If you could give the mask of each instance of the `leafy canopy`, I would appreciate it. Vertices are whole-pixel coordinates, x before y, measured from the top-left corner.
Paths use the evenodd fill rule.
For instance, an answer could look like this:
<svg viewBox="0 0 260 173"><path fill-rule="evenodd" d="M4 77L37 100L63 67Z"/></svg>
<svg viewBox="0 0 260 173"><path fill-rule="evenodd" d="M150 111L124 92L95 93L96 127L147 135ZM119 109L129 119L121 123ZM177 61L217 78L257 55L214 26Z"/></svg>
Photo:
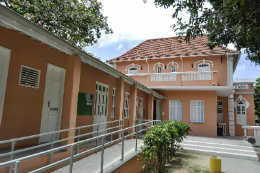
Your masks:
<svg viewBox="0 0 260 173"><path fill-rule="evenodd" d="M97 43L97 38L101 38L101 30L104 30L106 34L113 33L112 29L108 27L107 21L107 17L101 13L102 8L102 4L96 0L0 0L0 3L4 5L35 23L41 26L51 32L67 41L72 44L80 48Z"/></svg>
<svg viewBox="0 0 260 173"><path fill-rule="evenodd" d="M174 7L174 12L172 17L177 19L177 23L172 25L173 29L179 36L186 35L185 40L188 41L192 38L194 38L198 35L202 35L202 34L207 32L210 42L206 43L212 50L216 45L226 45L232 42L238 50L245 49L245 53L247 54L247 58L258 65L260 65L260 4L260 0L154 0L155 5L166 8ZM189 14L189 20L186 24L182 17ZM206 8L205 3L207 1L211 3L212 8ZM145 2L148 0L142 0ZM188 12L184 13L181 12Z"/></svg>
<svg viewBox="0 0 260 173"><path fill-rule="evenodd" d="M256 81L256 85L254 89L254 97L255 109L255 113L260 119L260 79L259 77Z"/></svg>

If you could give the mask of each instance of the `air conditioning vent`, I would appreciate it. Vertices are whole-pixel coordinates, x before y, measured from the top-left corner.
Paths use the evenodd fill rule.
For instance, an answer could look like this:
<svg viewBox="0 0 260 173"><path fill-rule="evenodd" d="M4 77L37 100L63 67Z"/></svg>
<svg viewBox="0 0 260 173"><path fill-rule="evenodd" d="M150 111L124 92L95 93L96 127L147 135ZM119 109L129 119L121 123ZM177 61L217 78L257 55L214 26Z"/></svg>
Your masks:
<svg viewBox="0 0 260 173"><path fill-rule="evenodd" d="M22 65L21 69L19 85L35 88L39 88L39 84L40 70L39 70L25 66Z"/></svg>
<svg viewBox="0 0 260 173"><path fill-rule="evenodd" d="M255 144L256 140L253 138L248 138L248 142L252 144Z"/></svg>

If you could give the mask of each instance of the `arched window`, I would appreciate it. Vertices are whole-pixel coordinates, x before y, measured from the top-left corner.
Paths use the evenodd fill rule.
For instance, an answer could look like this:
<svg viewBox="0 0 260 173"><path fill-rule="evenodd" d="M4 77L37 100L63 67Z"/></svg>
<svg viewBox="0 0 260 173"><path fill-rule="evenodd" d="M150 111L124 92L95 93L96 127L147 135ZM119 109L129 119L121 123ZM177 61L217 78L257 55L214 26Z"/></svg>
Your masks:
<svg viewBox="0 0 260 173"><path fill-rule="evenodd" d="M201 72L206 71L210 71L210 64L208 63L202 63L198 65L198 71Z"/></svg>
<svg viewBox="0 0 260 173"><path fill-rule="evenodd" d="M171 72L176 72L176 66L174 65L172 66L171 67Z"/></svg>
<svg viewBox="0 0 260 173"><path fill-rule="evenodd" d="M128 70L128 74L138 74L138 68L136 67L130 67Z"/></svg>
<svg viewBox="0 0 260 173"><path fill-rule="evenodd" d="M162 67L161 66L157 66L157 73L161 73L162 69Z"/></svg>

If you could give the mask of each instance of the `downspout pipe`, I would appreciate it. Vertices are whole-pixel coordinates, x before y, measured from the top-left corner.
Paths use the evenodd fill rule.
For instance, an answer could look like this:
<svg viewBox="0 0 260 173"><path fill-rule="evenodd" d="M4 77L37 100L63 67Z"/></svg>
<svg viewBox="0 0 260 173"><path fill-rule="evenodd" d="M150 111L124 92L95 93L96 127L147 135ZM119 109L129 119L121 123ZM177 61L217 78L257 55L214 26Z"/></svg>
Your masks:
<svg viewBox="0 0 260 173"><path fill-rule="evenodd" d="M149 73L149 66L148 59L146 59L146 61L148 65L148 75Z"/></svg>
<svg viewBox="0 0 260 173"><path fill-rule="evenodd" d="M183 61L181 56L182 66L182 73L183 71Z"/></svg>

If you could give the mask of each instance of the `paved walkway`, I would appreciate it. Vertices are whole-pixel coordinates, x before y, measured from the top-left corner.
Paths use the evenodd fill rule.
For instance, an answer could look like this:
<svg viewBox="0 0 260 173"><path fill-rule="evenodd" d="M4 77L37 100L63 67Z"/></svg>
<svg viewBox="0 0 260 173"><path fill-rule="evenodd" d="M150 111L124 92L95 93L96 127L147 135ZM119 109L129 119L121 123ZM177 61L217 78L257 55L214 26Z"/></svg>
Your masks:
<svg viewBox="0 0 260 173"><path fill-rule="evenodd" d="M259 173L260 171L260 162L253 161L249 160L245 160L232 158L222 157L218 157L221 158L222 170L220 171L227 173Z"/></svg>
<svg viewBox="0 0 260 173"><path fill-rule="evenodd" d="M99 153L93 154L76 162L74 162L73 167L73 173L80 173L87 172L94 173L98 173L100 172L101 164L101 152L97 152ZM118 143L118 144L112 146L104 150L104 166L103 168L105 169L119 161L121 159L122 143ZM131 153L134 152L135 148L136 140L134 139L126 139L124 142L124 156L126 156ZM69 166L66 166L62 168L52 172L56 173L68 173L69 171ZM142 139L138 139L138 149L142 144L143 146L143 141Z"/></svg>

